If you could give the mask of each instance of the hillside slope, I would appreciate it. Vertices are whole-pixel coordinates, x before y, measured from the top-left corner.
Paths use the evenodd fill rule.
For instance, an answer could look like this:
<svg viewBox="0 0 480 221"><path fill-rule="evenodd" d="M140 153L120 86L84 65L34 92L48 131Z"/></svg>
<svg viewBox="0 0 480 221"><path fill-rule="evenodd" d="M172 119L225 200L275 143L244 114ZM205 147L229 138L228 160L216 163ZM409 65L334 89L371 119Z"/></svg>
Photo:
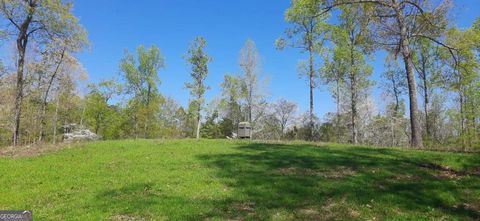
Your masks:
<svg viewBox="0 0 480 221"><path fill-rule="evenodd" d="M480 156L476 154L463 154L391 149L384 149L338 145L316 145L303 143L275 144L222 140L136 140L91 143L39 156L16 158L0 157L0 210L32 209L35 220L223 220L327 220L334 219L363 220L367 219L424 220L480 220Z"/></svg>

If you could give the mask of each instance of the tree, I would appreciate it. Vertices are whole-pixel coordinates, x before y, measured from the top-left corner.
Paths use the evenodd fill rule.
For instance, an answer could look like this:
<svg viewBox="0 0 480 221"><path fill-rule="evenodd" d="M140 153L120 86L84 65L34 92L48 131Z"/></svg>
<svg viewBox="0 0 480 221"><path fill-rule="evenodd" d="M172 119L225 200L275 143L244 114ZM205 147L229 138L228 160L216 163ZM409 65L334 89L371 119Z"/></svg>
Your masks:
<svg viewBox="0 0 480 221"><path fill-rule="evenodd" d="M112 98L112 97L121 93L121 85L113 80L107 80L101 82L96 85L92 84L88 86L90 90L88 94L85 99L86 101L86 111L87 120L94 129L94 133L99 134L100 131L102 136L106 136L105 131L107 127L112 126L114 123L116 112L115 107L110 105L109 102Z"/></svg>
<svg viewBox="0 0 480 221"><path fill-rule="evenodd" d="M449 29L447 36L447 43L454 46L458 51L456 61L446 60L449 68L446 78L449 79L449 88L457 94L458 100L458 108L459 115L457 118L460 122L460 134L459 138L463 149L473 146L474 142L478 142L477 126L480 115L478 108L480 97L478 91L480 91L480 75L478 71L480 67L478 52L480 52L480 29L475 25L479 23L480 18L472 27L464 31L454 28ZM448 57L448 52L444 48L441 53L444 58Z"/></svg>
<svg viewBox="0 0 480 221"><path fill-rule="evenodd" d="M325 73L333 73L333 77L337 87L336 96L339 100L340 94L339 86L345 86L348 94L350 118L351 144L357 144L358 140L357 122L358 114L358 104L361 99L365 97L367 90L373 83L368 79L372 72L371 66L367 65L365 60L365 56L370 54L372 50L372 42L368 35L369 18L364 15L367 9L354 4L353 6L343 6L340 16L340 24L332 29L332 39L335 46L334 50L333 61L327 68L333 69ZM339 101L336 102L338 106Z"/></svg>
<svg viewBox="0 0 480 221"><path fill-rule="evenodd" d="M218 113L215 109L211 115L207 116L206 122L205 123L201 129L202 138L203 137L211 139L217 139L221 137L222 135L221 127L220 126L217 121L218 121Z"/></svg>
<svg viewBox="0 0 480 221"><path fill-rule="evenodd" d="M343 113L342 105L344 102L345 93L343 91L345 87L345 83L346 65L342 65L343 61L337 58L335 59L329 58L329 56L338 57L336 54L343 51L338 50L335 48L332 52L325 55L324 61L324 65L321 72L322 83L327 84L334 100L336 104L336 113L335 120L331 122L327 125L322 125L323 129L328 125L328 129L335 128L336 142L340 142L340 138L343 130L343 120L342 111ZM324 129L323 132L327 132Z"/></svg>
<svg viewBox="0 0 480 221"><path fill-rule="evenodd" d="M160 107L159 117L160 123L160 137L165 138L180 138L184 136L183 132L185 123L185 113L183 109L174 99L170 97L166 97L162 103Z"/></svg>
<svg viewBox="0 0 480 221"><path fill-rule="evenodd" d="M149 135L149 126L156 121L151 121L154 117L154 113L158 112L161 100L161 96L158 92L158 84L160 84L160 79L158 75L158 70L164 67L164 59L160 52L159 48L155 46L145 49L142 45L137 48L137 59L127 51L124 56L121 62L120 67L121 72L126 81L126 92L133 95L132 99L130 101L130 106L132 109L135 132L135 137L138 137L139 124L143 123L143 134L146 139Z"/></svg>
<svg viewBox="0 0 480 221"><path fill-rule="evenodd" d="M400 144L399 140L401 128L403 121L405 112L404 103L402 97L405 93L407 89L407 85L405 79L405 72L399 67L398 62L394 60L393 56L387 56L385 63L386 69L382 76L385 80L383 87L385 91L385 95L390 98L393 98L393 102L387 104L387 116L390 120L391 141L390 146L397 146ZM382 121L381 117L376 117L377 123L378 125L381 119Z"/></svg>
<svg viewBox="0 0 480 221"><path fill-rule="evenodd" d="M225 119L229 119L232 124L230 133L226 132L228 133L224 136L231 136L234 128L238 127L238 122L242 121L241 100L243 93L244 86L244 82L239 76L226 74L224 77L224 81L221 83L222 93L222 97L220 105L224 110L225 114L224 119L226 125L227 123Z"/></svg>
<svg viewBox="0 0 480 221"><path fill-rule="evenodd" d="M194 100L190 100L186 109L185 116L185 122L184 133L185 133L187 137L196 137L198 124L198 103Z"/></svg>
<svg viewBox="0 0 480 221"><path fill-rule="evenodd" d="M297 109L297 105L295 103L288 101L284 99L279 99L273 106L274 112L280 124L281 133L285 133L288 125L294 116L295 113Z"/></svg>
<svg viewBox="0 0 480 221"><path fill-rule="evenodd" d="M205 85L205 80L208 74L208 64L212 59L204 52L207 42L202 36L198 36L191 45L185 57L188 63L190 63L192 69L190 75L192 78L192 82L187 82L185 85L190 91L191 96L193 96L193 100L196 104L197 109L196 113L197 121L196 138L199 139L200 138L201 118L201 111L203 107L204 103L204 97L205 91L209 89L209 87Z"/></svg>
<svg viewBox="0 0 480 221"><path fill-rule="evenodd" d="M278 49L282 49L288 46L289 47L298 48L303 51L308 53L308 66L306 73L308 79L309 91L309 114L310 136L309 140L313 139L314 117L314 90L317 86L316 79L319 76L315 67L315 63L316 53L320 52L325 41L326 27L325 21L327 17L325 14L320 15L321 9L318 7L321 2L320 0L291 0L291 6L287 11L285 15L286 21L292 24L292 27L285 31L288 42L282 38L281 38L276 41L276 45Z"/></svg>
<svg viewBox="0 0 480 221"><path fill-rule="evenodd" d="M83 68L77 59L72 56L73 53L80 51L85 40L83 37L78 39L64 39L61 41L55 40L50 43L42 53L41 61L37 64L37 68L39 84L43 84L43 97L41 103L39 118L40 120L39 141L43 141L45 138L46 116L49 96L53 85L58 79L60 75L64 72L78 73L83 72Z"/></svg>
<svg viewBox="0 0 480 221"><path fill-rule="evenodd" d="M243 74L242 78L243 82L242 87L243 91L243 95L246 101L247 107L248 116L246 120L250 122L254 128L254 122L252 122L253 118L252 119L253 107L256 105L260 95L258 83L260 71L260 56L258 50L255 45L253 41L249 39L245 44L245 46L241 49L239 61L241 69Z"/></svg>
<svg viewBox="0 0 480 221"><path fill-rule="evenodd" d="M34 44L38 47L44 46L55 39L85 39L86 34L83 28L79 25L78 20L71 12L72 4L68 3L64 3L60 0L40 1L42 0L0 0L0 14L8 21L7 32L12 32L16 37L17 60L16 65L17 69L16 74L16 85L14 113L13 142L14 146L18 144L20 137L20 128L24 85L24 68L28 45L30 42Z"/></svg>
<svg viewBox="0 0 480 221"><path fill-rule="evenodd" d="M432 42L425 39L419 39L416 43L415 47L414 56L414 67L418 75L420 81L417 87L420 89L420 93L423 98L423 102L425 123L424 122L426 144L430 145L432 138L432 127L434 127L430 114L430 108L435 87L440 83L441 72L441 68L440 63L441 59L439 56L438 48Z"/></svg>
<svg viewBox="0 0 480 221"><path fill-rule="evenodd" d="M53 127L50 129L53 131L52 142L54 143L58 142L57 135L65 125L74 124L80 122L83 116L83 113L81 103L81 99L77 93L76 87L77 79L69 73L65 73L59 76L58 82L55 86L54 93L56 97L54 98L55 102L55 110L52 122Z"/></svg>
<svg viewBox="0 0 480 221"><path fill-rule="evenodd" d="M401 54L405 69L408 86L409 101L410 103L411 147L422 147L423 144L420 127L420 121L417 100L417 86L414 71L412 45L417 39L426 39L447 48L452 56L454 56L454 52L453 48L442 42L439 39L445 31L447 24L446 14L449 8L449 1L443 1L435 8L431 10L428 1L414 0L416 1L404 0L395 0L391 1L379 0L326 0L319 3L318 7L321 8L316 16L321 17L333 9L345 5L365 4L373 7L373 12L366 15L372 18L371 32L375 37L375 41L379 46L396 55Z"/></svg>

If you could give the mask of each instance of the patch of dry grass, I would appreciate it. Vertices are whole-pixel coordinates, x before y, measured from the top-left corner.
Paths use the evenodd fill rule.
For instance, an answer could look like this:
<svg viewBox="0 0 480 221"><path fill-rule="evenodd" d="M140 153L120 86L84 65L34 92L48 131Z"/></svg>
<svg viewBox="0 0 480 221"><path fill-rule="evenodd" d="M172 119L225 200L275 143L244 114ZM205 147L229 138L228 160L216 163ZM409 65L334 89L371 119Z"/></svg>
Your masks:
<svg viewBox="0 0 480 221"><path fill-rule="evenodd" d="M0 157L18 158L27 157L37 156L46 154L58 151L63 149L67 149L71 148L74 144L64 143L52 144L38 143L40 144L35 144L23 146L12 146L4 147L0 148Z"/></svg>
<svg viewBox="0 0 480 221"><path fill-rule="evenodd" d="M345 177L349 176L353 176L357 173L353 169L348 167L341 166L333 169L321 169L301 168L295 167L281 168L274 171L274 175L275 174L290 176L318 176L331 179L336 179Z"/></svg>

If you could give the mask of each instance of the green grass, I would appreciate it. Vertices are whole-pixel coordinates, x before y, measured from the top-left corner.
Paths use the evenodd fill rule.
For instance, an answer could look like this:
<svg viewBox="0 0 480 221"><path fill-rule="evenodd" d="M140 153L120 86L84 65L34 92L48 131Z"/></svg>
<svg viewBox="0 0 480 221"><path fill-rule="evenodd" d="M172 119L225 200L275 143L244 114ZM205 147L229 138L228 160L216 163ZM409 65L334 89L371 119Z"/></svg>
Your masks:
<svg viewBox="0 0 480 221"><path fill-rule="evenodd" d="M0 210L15 209L31 209L36 220L266 220L480 220L480 158L479 154L467 154L358 147L339 145L316 145L302 143L282 144L265 144L246 141L212 140L172 140L168 141L152 140L109 141L86 144L40 156L16 158L0 158Z"/></svg>

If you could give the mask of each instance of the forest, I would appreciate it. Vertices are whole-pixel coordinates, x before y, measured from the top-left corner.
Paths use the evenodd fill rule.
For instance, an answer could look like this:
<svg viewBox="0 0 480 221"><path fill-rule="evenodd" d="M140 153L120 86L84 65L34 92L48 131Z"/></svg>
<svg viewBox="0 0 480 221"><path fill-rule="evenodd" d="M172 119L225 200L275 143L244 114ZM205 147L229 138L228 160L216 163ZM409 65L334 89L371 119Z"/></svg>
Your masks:
<svg viewBox="0 0 480 221"><path fill-rule="evenodd" d="M67 127L72 126L88 129L104 140L123 139L217 138L224 139L235 137L239 123L246 121L252 124L252 140L300 140L373 146L420 148L465 151L479 151L480 144L480 16L467 28L456 26L449 13L456 7L455 1L397 0L292 0L283 17L288 26L271 45L281 53L285 50L296 50L305 54L307 59L299 59L297 73L309 91L308 111L300 112L296 101L284 99L272 100L264 90L269 84L262 70L262 56L253 39L246 39L238 54L238 73L225 73L221 85L208 85L209 67L216 59L208 54L208 39L201 36L184 43L190 47L183 55L184 64L191 71L183 74L191 79L184 83L184 90L175 93L190 93L189 105L183 106L173 98L160 93L165 64L168 60L157 46L139 45L135 50L125 51L118 63L118 73L112 79L89 83L87 72L76 55L91 47L87 32L73 12L73 3L60 0L0 0L0 43L8 59L0 60L0 146L23 146L48 143L61 143ZM322 108L322 101L315 96L319 87L328 90L335 102L335 111L318 117L314 108ZM384 63L385 70L380 79L372 80L373 62ZM372 88L380 88L382 93L381 105L372 99ZM214 99L205 99L205 93L213 88L221 89ZM373 55L380 51L387 53L385 60L375 61ZM79 91L79 82L88 82L86 94ZM386 106L383 111L375 111L379 105Z"/></svg>

